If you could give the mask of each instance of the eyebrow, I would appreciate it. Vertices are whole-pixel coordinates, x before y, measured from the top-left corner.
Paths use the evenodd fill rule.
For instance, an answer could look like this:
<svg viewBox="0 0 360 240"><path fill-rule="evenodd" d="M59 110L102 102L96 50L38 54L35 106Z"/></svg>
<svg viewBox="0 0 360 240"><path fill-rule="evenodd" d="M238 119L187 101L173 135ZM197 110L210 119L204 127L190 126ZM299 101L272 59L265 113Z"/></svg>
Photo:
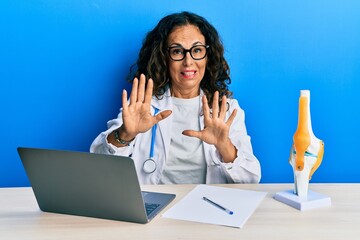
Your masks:
<svg viewBox="0 0 360 240"><path fill-rule="evenodd" d="M169 46L172 47L180 47L184 48L181 44L177 43L173 43ZM201 45L205 45L205 44L199 41L198 41L194 43L193 42L192 46Z"/></svg>

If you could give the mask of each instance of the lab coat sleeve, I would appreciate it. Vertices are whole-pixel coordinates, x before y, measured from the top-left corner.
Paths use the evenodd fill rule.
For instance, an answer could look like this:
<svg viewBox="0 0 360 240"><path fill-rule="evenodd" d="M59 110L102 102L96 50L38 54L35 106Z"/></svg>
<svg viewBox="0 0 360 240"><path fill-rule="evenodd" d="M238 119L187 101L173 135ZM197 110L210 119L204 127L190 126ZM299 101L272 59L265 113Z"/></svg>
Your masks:
<svg viewBox="0 0 360 240"><path fill-rule="evenodd" d="M240 183L259 183L261 176L261 171L260 164L258 160L253 153L250 136L247 133L245 122L245 113L240 107L236 99L230 99L229 102L230 106L227 117L229 117L235 108L238 110L237 114L230 128L229 136L232 142L237 150L237 156L235 160L231 163L223 163L220 153L216 149L215 154L220 161L229 182Z"/></svg>
<svg viewBox="0 0 360 240"><path fill-rule="evenodd" d="M130 143L129 146L121 147L117 147L108 142L107 139L108 135L112 133L115 129L119 128L122 124L122 112L120 109L120 112L117 118L109 121L108 120L107 125L108 129L105 131L99 134L92 143L90 147L90 152L95 153L106 154L124 156L129 156L132 154L133 150L134 142L135 140Z"/></svg>

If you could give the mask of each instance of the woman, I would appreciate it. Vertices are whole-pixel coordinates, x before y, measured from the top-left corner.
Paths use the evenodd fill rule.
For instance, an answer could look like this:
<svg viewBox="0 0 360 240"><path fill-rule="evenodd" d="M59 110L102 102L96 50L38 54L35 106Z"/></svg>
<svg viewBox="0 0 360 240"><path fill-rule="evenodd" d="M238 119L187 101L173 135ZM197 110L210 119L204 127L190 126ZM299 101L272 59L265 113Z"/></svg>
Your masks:
<svg viewBox="0 0 360 240"><path fill-rule="evenodd" d="M131 156L134 160L139 178L141 184L202 183L212 184L219 183L258 183L261 176L259 162L253 154L250 138L247 133L244 121L244 113L236 100L230 98L232 93L227 89L230 81L228 64L224 58L224 50L216 29L205 19L195 14L187 12L181 12L164 17L153 30L148 33L144 41L137 60L135 73L129 75L134 76L132 89L129 100L125 89L122 94L122 106L118 118L108 122L108 129L99 135L92 144L90 151L98 153Z"/></svg>

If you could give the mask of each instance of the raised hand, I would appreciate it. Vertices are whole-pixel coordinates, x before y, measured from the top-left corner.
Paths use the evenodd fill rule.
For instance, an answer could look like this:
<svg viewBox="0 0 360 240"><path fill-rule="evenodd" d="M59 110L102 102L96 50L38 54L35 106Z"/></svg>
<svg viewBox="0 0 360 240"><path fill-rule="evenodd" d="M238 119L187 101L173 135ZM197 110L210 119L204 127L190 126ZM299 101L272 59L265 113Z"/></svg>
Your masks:
<svg viewBox="0 0 360 240"><path fill-rule="evenodd" d="M169 116L172 112L170 110L166 110L161 112L155 116L151 115L151 102L153 90L153 80L149 79L145 90L146 80L145 75L141 74L140 79L136 78L134 79L129 102L129 104L127 100L127 91L123 89L122 99L122 103L123 113L122 111L123 124L120 129L121 137L128 139L133 139L137 134L142 133L147 131L155 124Z"/></svg>
<svg viewBox="0 0 360 240"><path fill-rule="evenodd" d="M203 104L204 120L204 129L200 131L188 130L183 131L184 135L192 137L196 137L205 142L214 145L218 149L224 160L231 161L235 160L236 154L236 149L231 142L229 137L229 133L230 127L236 115L237 111L235 108L226 122L225 119L227 108L227 100L226 96L222 96L222 102L219 110L219 94L216 90L212 105L212 112L211 114L205 94L202 99Z"/></svg>

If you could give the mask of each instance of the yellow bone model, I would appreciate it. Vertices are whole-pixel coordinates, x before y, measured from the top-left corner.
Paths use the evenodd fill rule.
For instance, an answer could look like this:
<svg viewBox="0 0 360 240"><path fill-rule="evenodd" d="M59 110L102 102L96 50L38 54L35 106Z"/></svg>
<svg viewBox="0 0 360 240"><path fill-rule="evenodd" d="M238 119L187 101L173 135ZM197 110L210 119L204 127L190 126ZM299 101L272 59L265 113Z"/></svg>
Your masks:
<svg viewBox="0 0 360 240"><path fill-rule="evenodd" d="M306 198L307 197L309 181L314 173L320 165L323 157L324 151L324 145L323 141L319 140L313 133L311 124L310 107L310 90L301 90L300 94L299 103L299 109L298 124L297 129L293 137L293 145L291 150L289 162L293 168L294 173L294 177L295 187L294 192L300 197Z"/></svg>

